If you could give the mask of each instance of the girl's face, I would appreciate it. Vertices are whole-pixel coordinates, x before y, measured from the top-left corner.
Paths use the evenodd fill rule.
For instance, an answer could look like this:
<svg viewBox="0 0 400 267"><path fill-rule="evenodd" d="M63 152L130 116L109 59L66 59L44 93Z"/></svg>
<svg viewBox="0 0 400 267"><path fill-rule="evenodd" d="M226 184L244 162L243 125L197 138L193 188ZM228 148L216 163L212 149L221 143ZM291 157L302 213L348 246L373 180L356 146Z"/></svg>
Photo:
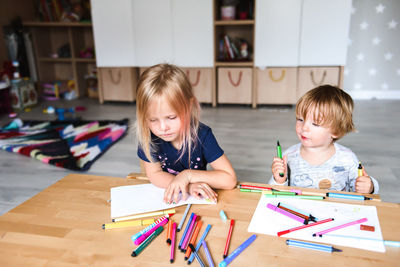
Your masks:
<svg viewBox="0 0 400 267"><path fill-rule="evenodd" d="M308 148L327 147L332 144L333 138L337 138L331 132L330 128L320 125L315 121L313 116L314 110L308 111L307 118L302 118L302 116L298 114L296 120L296 133L302 145L303 146Z"/></svg>
<svg viewBox="0 0 400 267"><path fill-rule="evenodd" d="M162 99L156 99L151 101L148 109L147 118L148 125L150 129L153 134L167 142L171 142L175 148L180 149L180 137L181 121L174 109L171 107L167 101L162 101Z"/></svg>

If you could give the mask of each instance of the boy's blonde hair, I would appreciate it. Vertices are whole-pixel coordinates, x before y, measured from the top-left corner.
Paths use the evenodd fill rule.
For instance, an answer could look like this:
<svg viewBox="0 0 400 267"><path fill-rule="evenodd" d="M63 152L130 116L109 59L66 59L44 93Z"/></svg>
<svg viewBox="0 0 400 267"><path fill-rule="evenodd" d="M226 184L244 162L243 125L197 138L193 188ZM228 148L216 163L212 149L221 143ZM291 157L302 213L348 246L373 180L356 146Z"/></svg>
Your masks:
<svg viewBox="0 0 400 267"><path fill-rule="evenodd" d="M187 77L181 69L176 66L168 64L159 64L151 67L144 71L141 76L137 88L136 104L137 108L136 113L136 134L138 142L148 159L153 162L151 154L155 148L151 138L151 132L149 127L147 118L150 101L157 100L161 103L166 102L174 109L181 122L181 127L179 137L182 143L179 160L187 150L189 153L189 167L190 165L190 156L192 148L192 144L196 144L199 121L200 107L198 102L193 93L192 87Z"/></svg>
<svg viewBox="0 0 400 267"><path fill-rule="evenodd" d="M352 116L354 104L351 96L341 89L330 85L322 85L309 91L298 100L296 104L296 116L299 116L305 119L310 111L313 112L313 117L315 122L325 127L329 127L333 135L335 135L334 142L350 132L355 131Z"/></svg>

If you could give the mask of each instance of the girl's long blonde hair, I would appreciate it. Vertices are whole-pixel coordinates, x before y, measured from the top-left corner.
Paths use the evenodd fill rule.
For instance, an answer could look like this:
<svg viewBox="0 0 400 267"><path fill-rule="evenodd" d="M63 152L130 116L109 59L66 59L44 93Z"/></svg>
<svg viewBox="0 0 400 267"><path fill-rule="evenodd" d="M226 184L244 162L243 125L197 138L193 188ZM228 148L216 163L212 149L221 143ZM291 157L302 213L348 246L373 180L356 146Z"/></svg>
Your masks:
<svg viewBox="0 0 400 267"><path fill-rule="evenodd" d="M185 152L188 151L189 157L189 167L190 165L190 157L193 146L197 144L200 110L199 104L193 93L192 87L187 77L183 71L175 65L165 64L159 64L151 67L144 71L141 76L137 88L137 92L136 103L137 107L136 112L136 134L138 142L148 159L153 162L151 153L155 151L155 146L152 140L147 118L149 105L152 100L158 99L160 104L167 103L174 109L181 122L181 127L179 135L182 145L180 152L179 159L181 159Z"/></svg>

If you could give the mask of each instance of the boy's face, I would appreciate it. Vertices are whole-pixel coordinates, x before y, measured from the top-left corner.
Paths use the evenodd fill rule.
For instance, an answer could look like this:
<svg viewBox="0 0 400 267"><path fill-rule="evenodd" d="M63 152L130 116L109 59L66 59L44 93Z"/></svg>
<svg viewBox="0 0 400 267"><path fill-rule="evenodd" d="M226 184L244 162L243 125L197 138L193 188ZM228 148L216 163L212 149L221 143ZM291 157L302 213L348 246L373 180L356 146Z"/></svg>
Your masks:
<svg viewBox="0 0 400 267"><path fill-rule="evenodd" d="M150 129L153 134L167 142L171 142L174 147L178 149L180 148L180 137L181 121L175 110L171 107L167 101L161 101L161 99L156 99L151 101L148 109L147 118L148 125Z"/></svg>
<svg viewBox="0 0 400 267"><path fill-rule="evenodd" d="M296 119L296 133L300 141L303 146L308 148L327 147L332 144L333 140L336 136L332 134L331 129L328 127L318 124L318 122L314 120L314 110L310 110L307 115L306 118L302 118L301 114L297 114Z"/></svg>

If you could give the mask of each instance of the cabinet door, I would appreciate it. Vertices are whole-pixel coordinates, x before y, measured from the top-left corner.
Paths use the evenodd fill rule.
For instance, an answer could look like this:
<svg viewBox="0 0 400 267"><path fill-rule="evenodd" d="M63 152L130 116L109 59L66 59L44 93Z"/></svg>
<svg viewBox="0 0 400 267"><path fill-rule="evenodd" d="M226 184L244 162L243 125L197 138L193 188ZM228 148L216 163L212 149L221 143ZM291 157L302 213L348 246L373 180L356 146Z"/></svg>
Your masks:
<svg viewBox="0 0 400 267"><path fill-rule="evenodd" d="M91 8L94 34L97 66L102 67L125 66L135 66L135 50L133 25L132 14L132 0L118 0L114 1L102 0L97 0L91 2Z"/></svg>
<svg viewBox="0 0 400 267"><path fill-rule="evenodd" d="M350 24L351 8L351 0L304 0L302 16L300 50L300 65L305 66L343 66L346 64L347 44Z"/></svg>
<svg viewBox="0 0 400 267"><path fill-rule="evenodd" d="M172 33L171 0L133 0L133 22L135 35L136 51L135 51L137 62L136 66L149 66L160 63L172 62L173 58Z"/></svg>
<svg viewBox="0 0 400 267"><path fill-rule="evenodd" d="M289 68L276 68L256 69L256 84L257 100L257 104L296 104L297 73L297 68L293 67Z"/></svg>
<svg viewBox="0 0 400 267"><path fill-rule="evenodd" d="M322 85L327 84L335 86L340 86L340 67L299 67L298 78L297 99L299 98L308 91L318 86Z"/></svg>
<svg viewBox="0 0 400 267"><path fill-rule="evenodd" d="M301 1L297 0L282 0L278 1L274 0L257 0L256 3L255 49L255 66L261 67L270 66L298 66L299 37L300 31Z"/></svg>
<svg viewBox="0 0 400 267"><path fill-rule="evenodd" d="M213 33L212 0L172 0L173 46L173 51L174 59L173 63L185 67L213 67Z"/></svg>
<svg viewBox="0 0 400 267"><path fill-rule="evenodd" d="M218 103L237 104L250 104L252 101L252 68L218 68Z"/></svg>

